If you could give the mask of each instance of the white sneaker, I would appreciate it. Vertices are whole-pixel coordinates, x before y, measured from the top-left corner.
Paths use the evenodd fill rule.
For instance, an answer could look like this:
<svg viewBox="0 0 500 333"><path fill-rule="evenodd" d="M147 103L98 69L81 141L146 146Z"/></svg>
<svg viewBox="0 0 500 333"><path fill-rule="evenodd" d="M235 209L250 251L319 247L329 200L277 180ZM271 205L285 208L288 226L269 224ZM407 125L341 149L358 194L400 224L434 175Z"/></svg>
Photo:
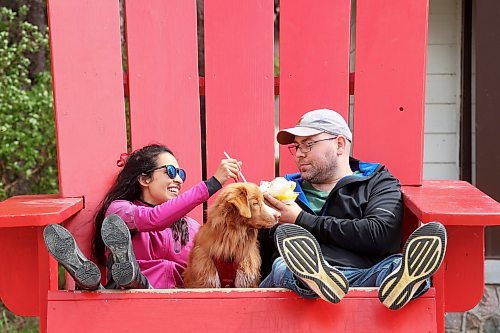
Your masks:
<svg viewBox="0 0 500 333"><path fill-rule="evenodd" d="M387 307L394 310L399 309L408 303L425 280L434 274L440 266L444 258L446 248L447 238L446 229L441 223L435 222L430 222L416 229L410 236L404 246L401 265L397 269L384 279L380 287L378 296L380 301Z"/></svg>
<svg viewBox="0 0 500 333"><path fill-rule="evenodd" d="M291 224L282 224L276 230L275 239L279 252L287 266L292 272L296 276L314 291L318 296L327 301L333 303L337 303L344 297L348 290L349 286L348 282L344 275L337 269L329 265L323 257L319 244L313 235L303 228L299 226Z"/></svg>

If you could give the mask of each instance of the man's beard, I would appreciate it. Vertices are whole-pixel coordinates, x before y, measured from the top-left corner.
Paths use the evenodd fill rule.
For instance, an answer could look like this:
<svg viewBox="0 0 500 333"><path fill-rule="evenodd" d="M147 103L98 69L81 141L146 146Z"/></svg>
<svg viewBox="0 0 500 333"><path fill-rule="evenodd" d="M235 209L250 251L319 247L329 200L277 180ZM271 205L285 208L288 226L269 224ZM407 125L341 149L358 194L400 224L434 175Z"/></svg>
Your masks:
<svg viewBox="0 0 500 333"><path fill-rule="evenodd" d="M321 184L326 183L330 181L334 178L334 172L337 166L337 162L333 153L328 153L322 161L316 161L312 164L310 170L301 174L302 178L312 184Z"/></svg>

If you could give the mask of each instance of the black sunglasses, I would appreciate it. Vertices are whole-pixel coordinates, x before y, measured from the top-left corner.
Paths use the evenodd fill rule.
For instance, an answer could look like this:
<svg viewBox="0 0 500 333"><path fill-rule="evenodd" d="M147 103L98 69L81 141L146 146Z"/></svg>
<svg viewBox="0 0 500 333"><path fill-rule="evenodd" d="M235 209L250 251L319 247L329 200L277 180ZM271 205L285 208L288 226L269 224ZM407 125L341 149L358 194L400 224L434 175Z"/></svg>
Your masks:
<svg viewBox="0 0 500 333"><path fill-rule="evenodd" d="M171 179L175 179L178 174L179 176L183 182L186 180L186 173L184 169L178 168L172 165L163 165L152 169L147 173L160 169L165 169L166 173Z"/></svg>

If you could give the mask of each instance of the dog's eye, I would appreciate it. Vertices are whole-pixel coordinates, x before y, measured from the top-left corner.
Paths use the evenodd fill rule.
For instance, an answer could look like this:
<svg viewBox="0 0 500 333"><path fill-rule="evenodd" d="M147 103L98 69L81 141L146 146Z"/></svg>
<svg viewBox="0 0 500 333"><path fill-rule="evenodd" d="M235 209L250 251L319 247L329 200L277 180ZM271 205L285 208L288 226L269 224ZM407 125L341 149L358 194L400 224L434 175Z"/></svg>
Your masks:
<svg viewBox="0 0 500 333"><path fill-rule="evenodd" d="M253 206L260 206L260 203L258 202L253 202Z"/></svg>

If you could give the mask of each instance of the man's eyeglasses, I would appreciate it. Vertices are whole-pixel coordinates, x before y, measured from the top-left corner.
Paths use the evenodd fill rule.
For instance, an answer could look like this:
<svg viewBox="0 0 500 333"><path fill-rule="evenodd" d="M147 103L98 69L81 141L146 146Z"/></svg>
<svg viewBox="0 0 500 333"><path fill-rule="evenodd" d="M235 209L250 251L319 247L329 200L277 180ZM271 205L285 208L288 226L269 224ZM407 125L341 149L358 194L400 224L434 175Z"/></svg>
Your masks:
<svg viewBox="0 0 500 333"><path fill-rule="evenodd" d="M288 149L293 156L295 156L297 151L298 149L299 151L299 148L302 153L307 153L311 151L312 147L313 146L317 143L323 141L327 141L332 140L338 138L336 137L332 137L330 138L322 139L318 140L305 142L298 144L292 144L287 146Z"/></svg>
<svg viewBox="0 0 500 333"><path fill-rule="evenodd" d="M160 169L165 169L165 171L169 178L174 179L175 179L178 174L179 176L183 182L186 180L186 173L184 169L178 168L172 165L162 165L151 170L147 173Z"/></svg>

